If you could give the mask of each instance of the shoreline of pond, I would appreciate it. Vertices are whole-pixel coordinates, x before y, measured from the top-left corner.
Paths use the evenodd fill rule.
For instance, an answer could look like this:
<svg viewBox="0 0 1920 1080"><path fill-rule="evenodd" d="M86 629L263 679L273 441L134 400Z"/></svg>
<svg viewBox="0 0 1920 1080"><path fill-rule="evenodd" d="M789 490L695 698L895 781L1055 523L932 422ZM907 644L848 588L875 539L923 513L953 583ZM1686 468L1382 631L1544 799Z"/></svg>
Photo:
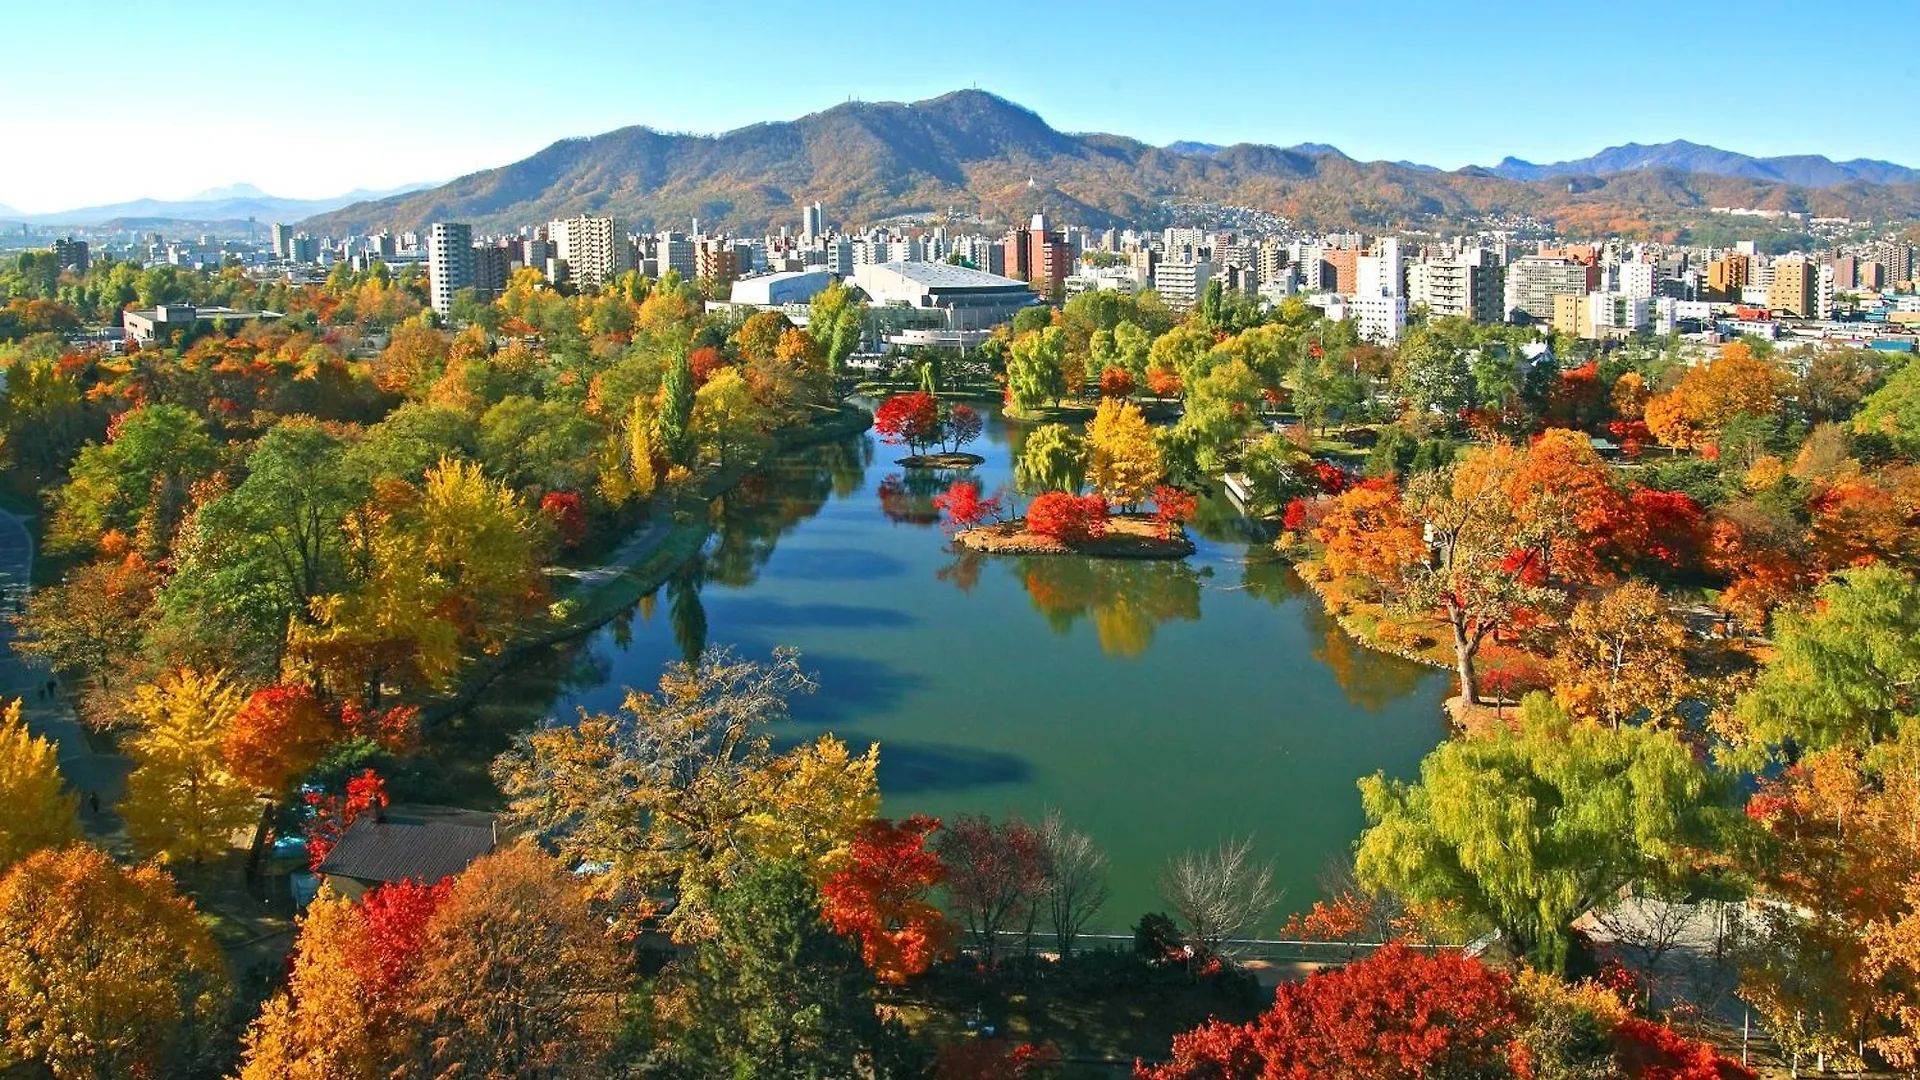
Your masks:
<svg viewBox="0 0 1920 1080"><path fill-rule="evenodd" d="M757 462L723 467L708 477L693 492L681 495L634 528L609 556L619 556L622 547L646 530L664 526L660 539L619 561L591 569L609 574L588 588L554 598L557 604L578 604L561 623L519 637L464 672L456 689L421 706L422 724L433 725L471 706L495 680L533 652L583 637L612 622L620 613L661 587L676 570L698 554L714 531L706 510L710 502L734 489L761 465ZM768 457L867 431L872 425L873 413L849 402L803 426L777 432Z"/></svg>

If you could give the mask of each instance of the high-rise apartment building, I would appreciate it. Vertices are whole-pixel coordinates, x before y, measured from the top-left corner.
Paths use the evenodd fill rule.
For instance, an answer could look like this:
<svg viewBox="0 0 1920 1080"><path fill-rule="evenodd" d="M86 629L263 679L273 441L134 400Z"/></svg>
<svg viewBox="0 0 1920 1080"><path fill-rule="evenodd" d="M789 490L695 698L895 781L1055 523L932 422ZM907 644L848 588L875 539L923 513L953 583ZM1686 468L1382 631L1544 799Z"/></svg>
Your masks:
<svg viewBox="0 0 1920 1080"><path fill-rule="evenodd" d="M1597 283L1597 267L1570 258L1534 255L1521 257L1506 268L1504 305L1509 316L1518 315L1527 321L1544 322L1555 319L1555 298L1562 296L1585 296Z"/></svg>
<svg viewBox="0 0 1920 1080"><path fill-rule="evenodd" d="M54 241L52 248L56 267L61 270L68 270L81 274L86 273L90 265L90 249L87 241L65 237Z"/></svg>
<svg viewBox="0 0 1920 1080"><path fill-rule="evenodd" d="M479 300L489 302L495 299L504 292L510 275L510 264L516 260L514 253L509 247L501 243L478 244L473 248L474 264L474 274L473 287Z"/></svg>
<svg viewBox="0 0 1920 1080"><path fill-rule="evenodd" d="M741 276L740 263L734 244L728 239L710 239L702 241L696 246L694 276L699 279L710 281L717 285L728 286Z"/></svg>
<svg viewBox="0 0 1920 1080"><path fill-rule="evenodd" d="M611 217L582 216L548 222L548 238L554 244L556 257L567 264L569 279L579 288L595 288L633 268L631 246L617 220Z"/></svg>
<svg viewBox="0 0 1920 1080"><path fill-rule="evenodd" d="M1915 263L1913 247L1904 241L1892 240L1874 245L1874 259L1884 267L1888 281L1895 286L1914 280Z"/></svg>
<svg viewBox="0 0 1920 1080"><path fill-rule="evenodd" d="M1424 305L1434 318L1461 317L1476 323L1497 323L1504 320L1504 268L1493 253L1474 247L1455 256L1428 260L1415 264L1409 271L1409 304Z"/></svg>
<svg viewBox="0 0 1920 1080"><path fill-rule="evenodd" d="M691 279L697 276L696 271L695 242L684 234L668 231L657 234L654 247L657 273L661 278L670 272L678 273L683 279Z"/></svg>
<svg viewBox="0 0 1920 1080"><path fill-rule="evenodd" d="M1158 263L1153 274L1153 285L1160 297L1168 306L1177 310L1189 309L1196 305L1214 274L1214 265L1207 261L1193 261L1177 262L1169 260Z"/></svg>
<svg viewBox="0 0 1920 1080"><path fill-rule="evenodd" d="M1853 255L1837 255L1830 263L1835 288L1842 291L1851 291L1859 286L1859 259Z"/></svg>
<svg viewBox="0 0 1920 1080"><path fill-rule="evenodd" d="M292 226L286 223L274 222L270 228L271 244L273 253L276 258L285 259L289 257L288 242L293 234Z"/></svg>
<svg viewBox="0 0 1920 1080"><path fill-rule="evenodd" d="M1817 315L1817 273L1813 264L1803 256L1794 255L1775 259L1772 264L1772 279L1768 286L1767 305L1771 310L1794 317L1811 318Z"/></svg>
<svg viewBox="0 0 1920 1080"><path fill-rule="evenodd" d="M439 222L432 225L429 232L427 261L430 305L435 312L444 317L450 314L455 294L461 290L475 287L475 255L470 224Z"/></svg>
<svg viewBox="0 0 1920 1080"><path fill-rule="evenodd" d="M1615 269L1617 291L1630 297L1650 300L1656 295L1660 276L1658 264L1642 261L1632 261L1619 264Z"/></svg>
<svg viewBox="0 0 1920 1080"><path fill-rule="evenodd" d="M801 234L803 239L810 244L816 239L825 235L823 209L821 204L817 201L803 208L803 217Z"/></svg>
<svg viewBox="0 0 1920 1080"><path fill-rule="evenodd" d="M1737 302L1740 298L1741 291L1749 282L1751 260L1747 255L1739 253L1725 253L1708 264L1704 299L1725 302Z"/></svg>
<svg viewBox="0 0 1920 1080"><path fill-rule="evenodd" d="M1028 226L1011 229L1002 243L1005 254L1005 275L1026 281L1044 296L1051 296L1064 290L1065 279L1073 270L1071 249L1062 233L1050 229L1045 213L1035 213Z"/></svg>
<svg viewBox="0 0 1920 1080"><path fill-rule="evenodd" d="M1356 247L1341 247L1325 251L1324 262L1331 267L1332 285L1333 291L1344 296L1353 296L1357 290L1357 269L1361 251Z"/></svg>

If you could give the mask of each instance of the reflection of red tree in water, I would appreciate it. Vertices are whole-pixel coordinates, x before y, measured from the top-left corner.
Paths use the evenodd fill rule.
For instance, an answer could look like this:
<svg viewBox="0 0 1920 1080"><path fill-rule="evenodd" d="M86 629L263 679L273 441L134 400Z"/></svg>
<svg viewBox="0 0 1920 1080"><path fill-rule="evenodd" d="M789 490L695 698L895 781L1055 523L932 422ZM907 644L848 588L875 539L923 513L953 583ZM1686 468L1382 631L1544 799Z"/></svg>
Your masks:
<svg viewBox="0 0 1920 1080"><path fill-rule="evenodd" d="M984 556L971 550L961 550L953 562L936 572L936 579L952 584L963 593L969 593L978 585L982 568L986 561Z"/></svg>
<svg viewBox="0 0 1920 1080"><path fill-rule="evenodd" d="M882 480L878 486L877 491L882 512L891 522L926 526L938 524L940 520L940 511L931 503L931 496L914 493L900 474L891 474Z"/></svg>

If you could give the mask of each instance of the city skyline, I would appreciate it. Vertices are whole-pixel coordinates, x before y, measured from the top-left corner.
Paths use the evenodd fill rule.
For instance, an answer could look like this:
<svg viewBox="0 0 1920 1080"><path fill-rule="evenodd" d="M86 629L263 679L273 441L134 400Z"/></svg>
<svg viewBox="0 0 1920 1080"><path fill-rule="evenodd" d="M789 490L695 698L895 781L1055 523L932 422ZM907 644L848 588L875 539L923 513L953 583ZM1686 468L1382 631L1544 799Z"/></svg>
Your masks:
<svg viewBox="0 0 1920 1080"><path fill-rule="evenodd" d="M0 146L55 147L78 131L111 131L143 123L128 103L161 90L168 117L219 132L219 140L150 140L119 169L20 169L0 178L0 203L30 215L140 198L174 199L244 181L282 198L312 198L454 177L520 160L557 140L635 125L708 134L819 111L850 99L912 101L975 85L1034 110L1058 130L1111 132L1152 142L1328 143L1361 160L1404 160L1449 169L1514 156L1539 163L1581 157L1609 146L1683 139L1756 156L1808 154L1920 164L1920 134L1825 92L1810 70L1808 95L1768 97L1768 124L1753 125L1750 112L1690 90L1728 64L1791 65L1732 47L1685 53L1647 46L1643 20L1667 9L1633 0L1605 24L1504 1L1442 14L1404 2L1359 11L1271 10L1271 5L1231 4L1171 27L1145 17L1145 5L1122 4L1095 26L1074 13L975 4L968 22L892 10L861 34L856 12L829 29L761 4L629 12L610 9L545 11L534 35L504 5L424 3L395 8L351 1L324 23L223 2L159 21L126 2L79 3L9 16L22 42L71 42L100 25L127 19L155 57L203 52L212 35L261 35L277 43L270 66L238 56L190 77L162 76L138 64L114 64L71 78L72 48L32 48L14 60L16 79L50 87L33 106L0 116ZM1898 101L1920 87L1912 62L1877 63L1861 93ZM1920 11L1892 1L1853 8L1879 38L1920 27ZM1206 94L1159 94L1151 88L1186 56L1211 58ZM600 65L577 63L542 47L577 38L631 43ZM1725 10L1743 26L1788 25L1788 5L1772 0ZM1038 65L1005 44L1017 38L1063 52L1068 65ZM1462 108L1431 109L1432 79L1458 79ZM1565 94L1503 92L1541 78L1571 82ZM464 89L452 107L428 108L435 88L455 78ZM1850 23L1803 33L1800 44L1840 43ZM1269 41L1235 62L1223 43ZM875 55L874 32L906 44ZM1532 43L1574 41L1573 54ZM1345 54L1323 43L1343 39L1359 45ZM710 78L713 63L738 77Z"/></svg>

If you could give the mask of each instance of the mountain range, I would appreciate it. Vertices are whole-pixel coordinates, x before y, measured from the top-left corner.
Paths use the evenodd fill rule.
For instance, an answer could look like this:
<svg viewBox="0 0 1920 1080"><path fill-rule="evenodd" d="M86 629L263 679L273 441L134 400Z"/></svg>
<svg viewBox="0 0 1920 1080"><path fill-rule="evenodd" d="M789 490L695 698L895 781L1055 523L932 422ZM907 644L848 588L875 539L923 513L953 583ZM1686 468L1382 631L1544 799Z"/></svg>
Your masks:
<svg viewBox="0 0 1920 1080"><path fill-rule="evenodd" d="M1858 181L1877 185L1920 182L1920 170L1880 160L1858 159L1836 162L1819 155L1799 155L1759 158L1681 140L1654 145L1628 144L1609 148L1587 158L1540 165L1509 156L1488 171L1505 178L1531 181L1563 176L1594 176L1670 167L1682 171L1822 188Z"/></svg>
<svg viewBox="0 0 1920 1080"><path fill-rule="evenodd" d="M315 199L295 199L275 197L248 183L237 183L226 187L210 189L181 200L144 199L38 214L28 214L0 205L0 220L44 225L98 226L121 222L176 222L183 223L237 221L253 218L264 224L273 221L292 221L351 205L433 187L431 183L419 183L381 190L357 189L338 196Z"/></svg>
<svg viewBox="0 0 1920 1080"><path fill-rule="evenodd" d="M464 220L483 230L502 230L581 213L613 214L635 229L685 228L696 218L703 226L755 231L796 223L800 204L822 201L830 222L852 225L947 212L999 221L1020 220L1038 209L1085 224L1158 224L1183 202L1243 206L1280 214L1309 227L1405 228L1469 224L1529 216L1571 231L1674 234L1720 205L1882 220L1920 218L1920 177L1883 163L1829 163L1824 158L1754 159L1703 148L1621 148L1582 162L1539 167L1517 162L1447 171L1403 162L1360 162L1323 143L1285 147L1184 142L1161 148L1122 135L1060 132L1030 110L983 91L967 90L913 103L851 102L791 121L762 123L716 135L669 134L642 125L555 143L523 160L458 178L438 187L350 205L305 220L307 231L340 235L382 228L417 229L435 220Z"/></svg>

